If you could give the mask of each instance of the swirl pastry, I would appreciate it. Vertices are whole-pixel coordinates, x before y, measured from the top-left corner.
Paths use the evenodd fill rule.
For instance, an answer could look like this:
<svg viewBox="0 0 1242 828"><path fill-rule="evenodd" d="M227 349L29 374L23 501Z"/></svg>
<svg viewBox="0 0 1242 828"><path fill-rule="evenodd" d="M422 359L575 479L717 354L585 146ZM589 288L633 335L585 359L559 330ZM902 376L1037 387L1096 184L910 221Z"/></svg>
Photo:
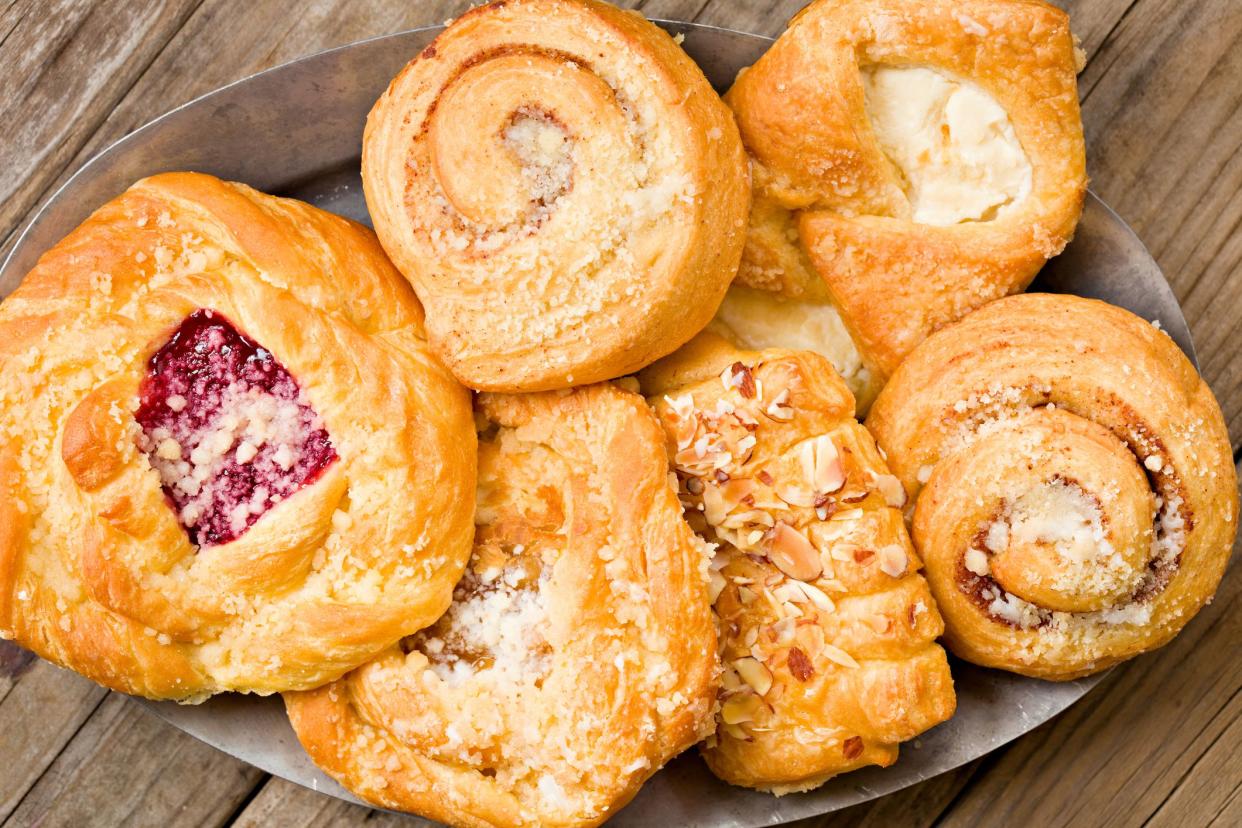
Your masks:
<svg viewBox="0 0 1242 828"><path fill-rule="evenodd" d="M682 345L709 322L736 271L741 252L749 194L747 164L733 119L698 68L667 34L638 15L594 0L503 0L474 9L457 20L399 74L370 113L364 139L363 177L368 204L380 241L427 308L430 340L458 378L474 389L525 391L566 387L629 374Z"/></svg>
<svg viewBox="0 0 1242 828"><path fill-rule="evenodd" d="M1033 294L1000 300L928 339L904 362L876 402L867 423L907 491L917 495L912 538L926 561L929 581L946 622L946 639L952 650L972 662L1060 681L1090 674L1168 642L1210 598L1223 574L1237 526L1237 484L1227 433L1215 398L1174 343L1154 326L1121 309L1091 299Z"/></svg>
<svg viewBox="0 0 1242 828"><path fill-rule="evenodd" d="M794 302L809 298L820 315L832 312L809 285L822 278L869 371L883 381L914 346L933 331L990 300L1024 289L1045 261L1062 250L1076 227L1086 186L1084 145L1075 77L1080 59L1064 13L1042 2L1003 0L819 0L801 12L769 51L740 77L727 96L753 162L755 201L739 281Z"/></svg>
<svg viewBox="0 0 1242 828"><path fill-rule="evenodd" d="M825 359L810 352L740 352L709 333L644 372L643 386L665 426L666 440L692 527L719 547L711 568L724 669L718 730L703 753L712 771L730 783L783 793L812 789L837 774L867 765L891 765L900 744L952 716L956 700L945 653L934 641L944 628L907 534L900 509L905 497L897 478L888 472L868 432L853 418L854 400Z"/></svg>
<svg viewBox="0 0 1242 828"><path fill-rule="evenodd" d="M686 525L668 474L659 426L639 396L605 384L559 393L480 397L479 493L474 554L449 610L437 623L331 686L286 696L289 715L301 741L317 764L369 802L459 825L596 825L615 813L662 764L710 732L718 671L704 547Z"/></svg>
<svg viewBox="0 0 1242 828"><path fill-rule="evenodd" d="M0 634L114 689L150 697L195 700L225 689L266 693L331 681L442 614L469 554L476 457L468 393L430 353L417 300L367 229L310 207L202 175L175 172L139 181L50 250L0 308L0 544Z"/></svg>

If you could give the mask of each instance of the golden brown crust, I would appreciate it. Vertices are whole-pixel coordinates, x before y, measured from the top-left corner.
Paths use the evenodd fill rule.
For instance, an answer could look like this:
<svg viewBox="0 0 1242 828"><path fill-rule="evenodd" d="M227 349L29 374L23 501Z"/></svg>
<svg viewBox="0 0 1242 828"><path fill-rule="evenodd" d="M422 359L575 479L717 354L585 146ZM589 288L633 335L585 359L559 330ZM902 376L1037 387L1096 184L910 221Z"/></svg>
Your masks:
<svg viewBox="0 0 1242 828"><path fill-rule="evenodd" d="M757 207L739 279L757 287L778 288L792 296L805 268L773 274L771 264L796 258L785 247L802 246L812 269L822 277L869 367L883 378L890 375L905 354L930 333L988 301L1025 288L1046 259L1062 250L1076 226L1086 186L1084 145L1077 98L1075 49L1066 14L1042 2L1023 0L820 0L803 10L769 52L741 76L725 98L734 111L753 162ZM861 66L926 67L977 84L1003 108L1031 167L1030 193L992 219L939 226L914 222L901 171L882 148L866 109Z"/></svg>
<svg viewBox="0 0 1242 828"><path fill-rule="evenodd" d="M457 376L473 388L498 391L542 390L592 382L631 373L682 344L708 322L738 267L749 195L747 164L733 120L700 71L665 32L636 14L593 0L507 0L475 9L459 18L397 76L369 115L364 141L363 176L370 211L382 244L426 304L431 341Z"/></svg>
<svg viewBox="0 0 1242 828"><path fill-rule="evenodd" d="M875 404L867 423L905 487L918 496L912 533L946 623L946 640L955 653L976 663L1063 681L1092 673L1169 642L1211 596L1224 571L1236 531L1238 510L1236 478L1224 420L1210 391L1169 336L1129 312L1098 301L1067 296L1032 294L1000 300L926 340L901 366Z"/></svg>
<svg viewBox="0 0 1242 828"><path fill-rule="evenodd" d="M728 782L782 793L814 788L834 775L871 764L888 765L896 760L898 745L949 717L955 709L955 695L944 652L934 641L944 629L898 511L905 497L865 430L853 418L854 400L826 360L814 353L785 351L744 352L707 333L642 374L643 387L665 426L667 450L677 471L682 497L693 527L720 547L712 567L724 673L719 727L703 754L712 770Z"/></svg>
<svg viewBox="0 0 1242 828"><path fill-rule="evenodd" d="M420 306L367 229L300 203L271 197L202 174L172 173L145 179L105 206L45 255L0 309L0 422L6 451L0 469L0 633L111 688L158 698L196 699L223 690L267 692L318 685L345 672L441 614L468 554L475 464L468 394L435 359L426 343ZM183 529L140 442L136 412L149 361L186 317L203 308L221 314L270 352L289 371L328 432L337 457L316 480L291 494L231 542L197 548Z"/></svg>
<svg viewBox="0 0 1242 828"><path fill-rule="evenodd" d="M710 729L718 674L704 550L686 524L669 480L659 425L640 397L607 384L564 392L480 397L480 488L474 556L448 614L433 626L331 686L285 696L290 719L315 762L365 800L458 825L596 825L614 814L664 762L705 736Z"/></svg>

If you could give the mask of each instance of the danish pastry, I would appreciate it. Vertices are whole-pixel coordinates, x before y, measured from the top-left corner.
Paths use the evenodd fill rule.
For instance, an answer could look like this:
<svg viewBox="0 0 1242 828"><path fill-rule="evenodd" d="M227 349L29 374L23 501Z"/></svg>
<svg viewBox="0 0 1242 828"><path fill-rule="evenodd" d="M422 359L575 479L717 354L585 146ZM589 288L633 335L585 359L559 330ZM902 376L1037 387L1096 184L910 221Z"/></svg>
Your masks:
<svg viewBox="0 0 1242 828"><path fill-rule="evenodd" d="M431 342L460 380L473 388L498 391L528 391L572 386L629 374L686 342L709 322L734 275L743 248L749 192L747 164L734 121L698 68L666 33L640 16L594 0L509 0L478 7L459 18L398 75L370 113L364 139L363 176L368 206L381 242L426 306Z"/></svg>
<svg viewBox="0 0 1242 828"><path fill-rule="evenodd" d="M367 229L295 201L278 199L204 175L173 173L145 179L102 208L44 256L0 310L0 586L0 634L110 687L143 696L191 701L224 690L270 692L318 685L343 674L441 615L469 555L476 463L469 394L430 353L417 300Z"/></svg>
<svg viewBox="0 0 1242 828"><path fill-rule="evenodd" d="M1213 594L1229 558L1238 516L1237 483L1225 425L1217 403L1186 357L1163 332L1129 312L1098 301L1067 296L1031 294L999 300L926 340L902 365L877 400L867 423L906 489L915 495L913 542L925 558L929 581L946 622L946 641L954 652L975 663L1048 679L1070 679L1095 672L1169 642Z"/></svg>
<svg viewBox="0 0 1242 828"><path fill-rule="evenodd" d="M711 569L724 672L718 729L703 753L712 770L728 782L782 793L812 789L837 774L867 765L887 766L897 759L898 744L951 717L956 698L944 650L934 642L944 628L903 523L904 492L885 466L869 434L855 419L852 395L824 358L805 351L740 352L709 333L643 373L642 383L665 427L666 444L692 526L718 548Z"/></svg>
<svg viewBox="0 0 1242 828"><path fill-rule="evenodd" d="M802 11L769 51L740 77L727 95L753 163L755 202L739 282L796 300L813 273L822 278L868 369L883 381L914 346L933 331L992 299L1024 289L1045 261L1062 250L1076 227L1086 187L1084 143L1075 82L1080 59L1065 13L1036 0L819 0Z"/></svg>
<svg viewBox="0 0 1242 828"><path fill-rule="evenodd" d="M292 725L314 761L366 801L458 825L595 825L614 814L661 765L711 731L718 670L704 546L686 525L668 472L659 425L638 395L604 384L563 392L479 398L479 489L474 554L449 610L439 621L333 685L285 696Z"/></svg>

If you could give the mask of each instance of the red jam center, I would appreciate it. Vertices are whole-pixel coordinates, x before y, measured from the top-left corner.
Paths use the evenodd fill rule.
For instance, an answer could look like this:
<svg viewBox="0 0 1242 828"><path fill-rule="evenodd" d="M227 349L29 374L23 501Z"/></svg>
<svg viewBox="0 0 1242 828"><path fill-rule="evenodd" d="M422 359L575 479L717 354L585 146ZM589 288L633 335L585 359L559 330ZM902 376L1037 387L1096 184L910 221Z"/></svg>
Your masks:
<svg viewBox="0 0 1242 828"><path fill-rule="evenodd" d="M301 396L297 382L269 351L246 338L219 313L204 309L188 315L166 344L150 360L136 417L143 431L138 443L160 475L163 487L191 541L201 546L219 545L237 538L274 505L317 478L338 456L319 417Z"/></svg>

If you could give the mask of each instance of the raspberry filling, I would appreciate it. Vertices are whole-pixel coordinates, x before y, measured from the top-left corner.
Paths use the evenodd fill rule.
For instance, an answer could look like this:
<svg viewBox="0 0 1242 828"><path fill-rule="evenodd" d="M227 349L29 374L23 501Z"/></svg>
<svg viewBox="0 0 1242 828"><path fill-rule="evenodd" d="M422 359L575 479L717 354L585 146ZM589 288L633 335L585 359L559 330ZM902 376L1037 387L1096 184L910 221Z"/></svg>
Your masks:
<svg viewBox="0 0 1242 828"><path fill-rule="evenodd" d="M301 395L297 382L269 351L245 337L218 312L202 308L188 316L149 362L136 418L143 431L137 442L161 477L162 486L192 542L200 546L218 545L236 539L274 505L314 480L338 457L320 418Z"/></svg>

